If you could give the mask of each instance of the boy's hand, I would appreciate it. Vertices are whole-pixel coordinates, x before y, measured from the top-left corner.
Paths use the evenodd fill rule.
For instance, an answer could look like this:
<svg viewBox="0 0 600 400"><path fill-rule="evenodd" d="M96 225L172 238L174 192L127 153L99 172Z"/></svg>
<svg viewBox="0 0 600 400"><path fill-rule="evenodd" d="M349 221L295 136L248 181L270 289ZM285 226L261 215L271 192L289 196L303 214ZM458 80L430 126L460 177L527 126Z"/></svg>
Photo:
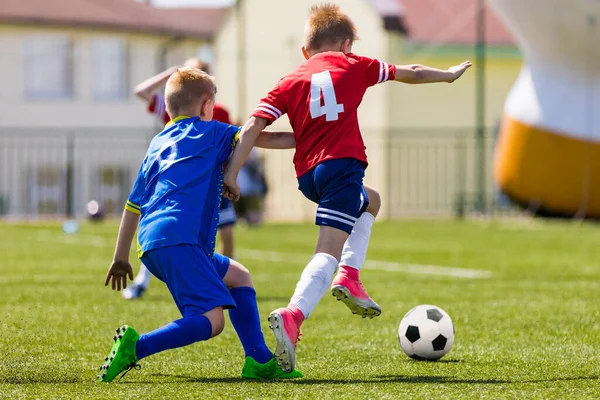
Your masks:
<svg viewBox="0 0 600 400"><path fill-rule="evenodd" d="M223 196L233 201L238 201L240 197L240 188L237 182L237 178L230 173L226 172L224 176L224 187Z"/></svg>
<svg viewBox="0 0 600 400"><path fill-rule="evenodd" d="M130 280L134 279L132 267L128 261L113 260L112 264L109 269L106 276L105 283L106 287L112 279L112 289L120 291L122 287L124 290L127 286L127 276Z"/></svg>
<svg viewBox="0 0 600 400"><path fill-rule="evenodd" d="M459 65L453 66L447 70L453 74L453 78L452 82L457 79L461 77L464 72L470 67L473 65L470 61L465 61Z"/></svg>

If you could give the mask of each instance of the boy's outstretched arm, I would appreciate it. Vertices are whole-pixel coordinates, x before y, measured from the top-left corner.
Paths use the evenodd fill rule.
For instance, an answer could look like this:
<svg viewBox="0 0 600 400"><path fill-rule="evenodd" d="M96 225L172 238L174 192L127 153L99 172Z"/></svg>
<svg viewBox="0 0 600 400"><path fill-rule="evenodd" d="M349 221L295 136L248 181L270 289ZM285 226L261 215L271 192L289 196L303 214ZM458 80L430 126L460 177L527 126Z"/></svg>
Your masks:
<svg viewBox="0 0 600 400"><path fill-rule="evenodd" d="M260 134L266 128L268 121L264 118L251 116L242 128L237 145L228 163L227 169L224 175L224 191L223 196L231 200L235 201L239 200L240 194L240 190L237 181L238 174L243 165L246 161Z"/></svg>
<svg viewBox="0 0 600 400"><path fill-rule="evenodd" d="M442 70L417 64L409 65L400 65L396 66L395 81L411 84L433 83L442 82L452 83L461 76L472 65L470 61L465 61L459 65L453 66L446 70Z"/></svg>
<svg viewBox="0 0 600 400"><path fill-rule="evenodd" d="M174 66L138 84L134 90L135 94L141 99L148 103L152 101L155 91L167 82L168 78L175 72L178 67Z"/></svg>
<svg viewBox="0 0 600 400"><path fill-rule="evenodd" d="M129 262L129 256L132 242L134 238L137 229L139 218L139 214L124 209L120 225L116 247L112 263L107 273L105 280L105 287L112 281L112 289L120 290L127 287L127 277L132 280L134 279L132 267Z"/></svg>
<svg viewBox="0 0 600 400"><path fill-rule="evenodd" d="M262 131L256 140L255 147L267 149L292 149L296 147L295 137L293 132L276 132Z"/></svg>

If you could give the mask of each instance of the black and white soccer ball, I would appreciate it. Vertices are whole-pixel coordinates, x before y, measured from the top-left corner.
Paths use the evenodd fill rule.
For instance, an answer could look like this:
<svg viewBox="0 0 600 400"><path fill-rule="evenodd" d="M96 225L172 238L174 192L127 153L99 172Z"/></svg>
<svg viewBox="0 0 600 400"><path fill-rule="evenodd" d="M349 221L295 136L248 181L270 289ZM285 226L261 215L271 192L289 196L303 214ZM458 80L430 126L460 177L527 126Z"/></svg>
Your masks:
<svg viewBox="0 0 600 400"><path fill-rule="evenodd" d="M398 336L401 347L405 354L416 360L438 360L450 351L454 342L455 336L454 326L450 317L445 311L440 308L433 305L419 305L408 312L404 317L399 325Z"/></svg>

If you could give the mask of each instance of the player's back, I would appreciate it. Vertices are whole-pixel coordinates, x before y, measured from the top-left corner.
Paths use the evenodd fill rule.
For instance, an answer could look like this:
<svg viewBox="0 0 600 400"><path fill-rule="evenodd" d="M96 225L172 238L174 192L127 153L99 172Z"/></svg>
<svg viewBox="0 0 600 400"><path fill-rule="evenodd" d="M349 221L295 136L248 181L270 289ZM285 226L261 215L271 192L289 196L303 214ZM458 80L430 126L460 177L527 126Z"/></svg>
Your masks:
<svg viewBox="0 0 600 400"><path fill-rule="evenodd" d="M145 252L154 247L187 243L207 245L207 252L214 246L214 235L216 231L215 215L217 214L222 190L222 165L232 152L232 140L239 128L213 121L205 122L196 117L177 120L168 126L152 140L142 165L134 191L138 193L141 216L139 238Z"/></svg>
<svg viewBox="0 0 600 400"><path fill-rule="evenodd" d="M358 122L357 110L367 89L376 84L394 78L395 66L365 57L339 52L323 52L315 55L305 62L292 73L283 78L269 95L261 101L253 115L263 117L273 121L287 111L296 139L296 152L294 158L297 175L300 176L322 162L332 159L345 158L354 158L366 163L367 159L365 149Z"/></svg>

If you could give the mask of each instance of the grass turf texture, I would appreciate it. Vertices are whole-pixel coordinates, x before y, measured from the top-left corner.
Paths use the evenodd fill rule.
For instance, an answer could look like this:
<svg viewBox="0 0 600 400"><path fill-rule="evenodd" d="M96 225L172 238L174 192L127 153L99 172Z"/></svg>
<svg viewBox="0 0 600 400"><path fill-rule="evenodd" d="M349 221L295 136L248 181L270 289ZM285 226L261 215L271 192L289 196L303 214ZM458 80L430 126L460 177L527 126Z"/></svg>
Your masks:
<svg viewBox="0 0 600 400"><path fill-rule="evenodd" d="M306 378L297 381L260 383L243 381L239 377L243 361L243 352L229 321L223 334L215 339L141 360L142 370L130 372L120 383L104 384L93 382L117 327L126 322L143 333L180 317L164 285L155 279L143 300L128 302L101 284L111 259L117 224L83 225L79 235L63 235L59 224L0 224L0 397L55 398L368 398L505 398L580 398L600 396L599 357L600 230L596 226L532 221L461 222L431 220L377 224L374 229L369 259L490 270L492 278L468 279L370 269L363 272L364 284L383 309L381 317L369 321L350 314L346 307L327 294L304 327L296 359ZM297 280L314 247L318 228L311 225L269 225L250 232L237 230L238 248L290 253L305 253L305 257L290 257L289 261L240 260L252 271L268 345L275 346L265 318L272 309L286 305ZM424 303L439 305L452 316L456 329L456 342L451 352L439 362L416 362L403 355L397 340L397 327L403 315L413 306Z"/></svg>

